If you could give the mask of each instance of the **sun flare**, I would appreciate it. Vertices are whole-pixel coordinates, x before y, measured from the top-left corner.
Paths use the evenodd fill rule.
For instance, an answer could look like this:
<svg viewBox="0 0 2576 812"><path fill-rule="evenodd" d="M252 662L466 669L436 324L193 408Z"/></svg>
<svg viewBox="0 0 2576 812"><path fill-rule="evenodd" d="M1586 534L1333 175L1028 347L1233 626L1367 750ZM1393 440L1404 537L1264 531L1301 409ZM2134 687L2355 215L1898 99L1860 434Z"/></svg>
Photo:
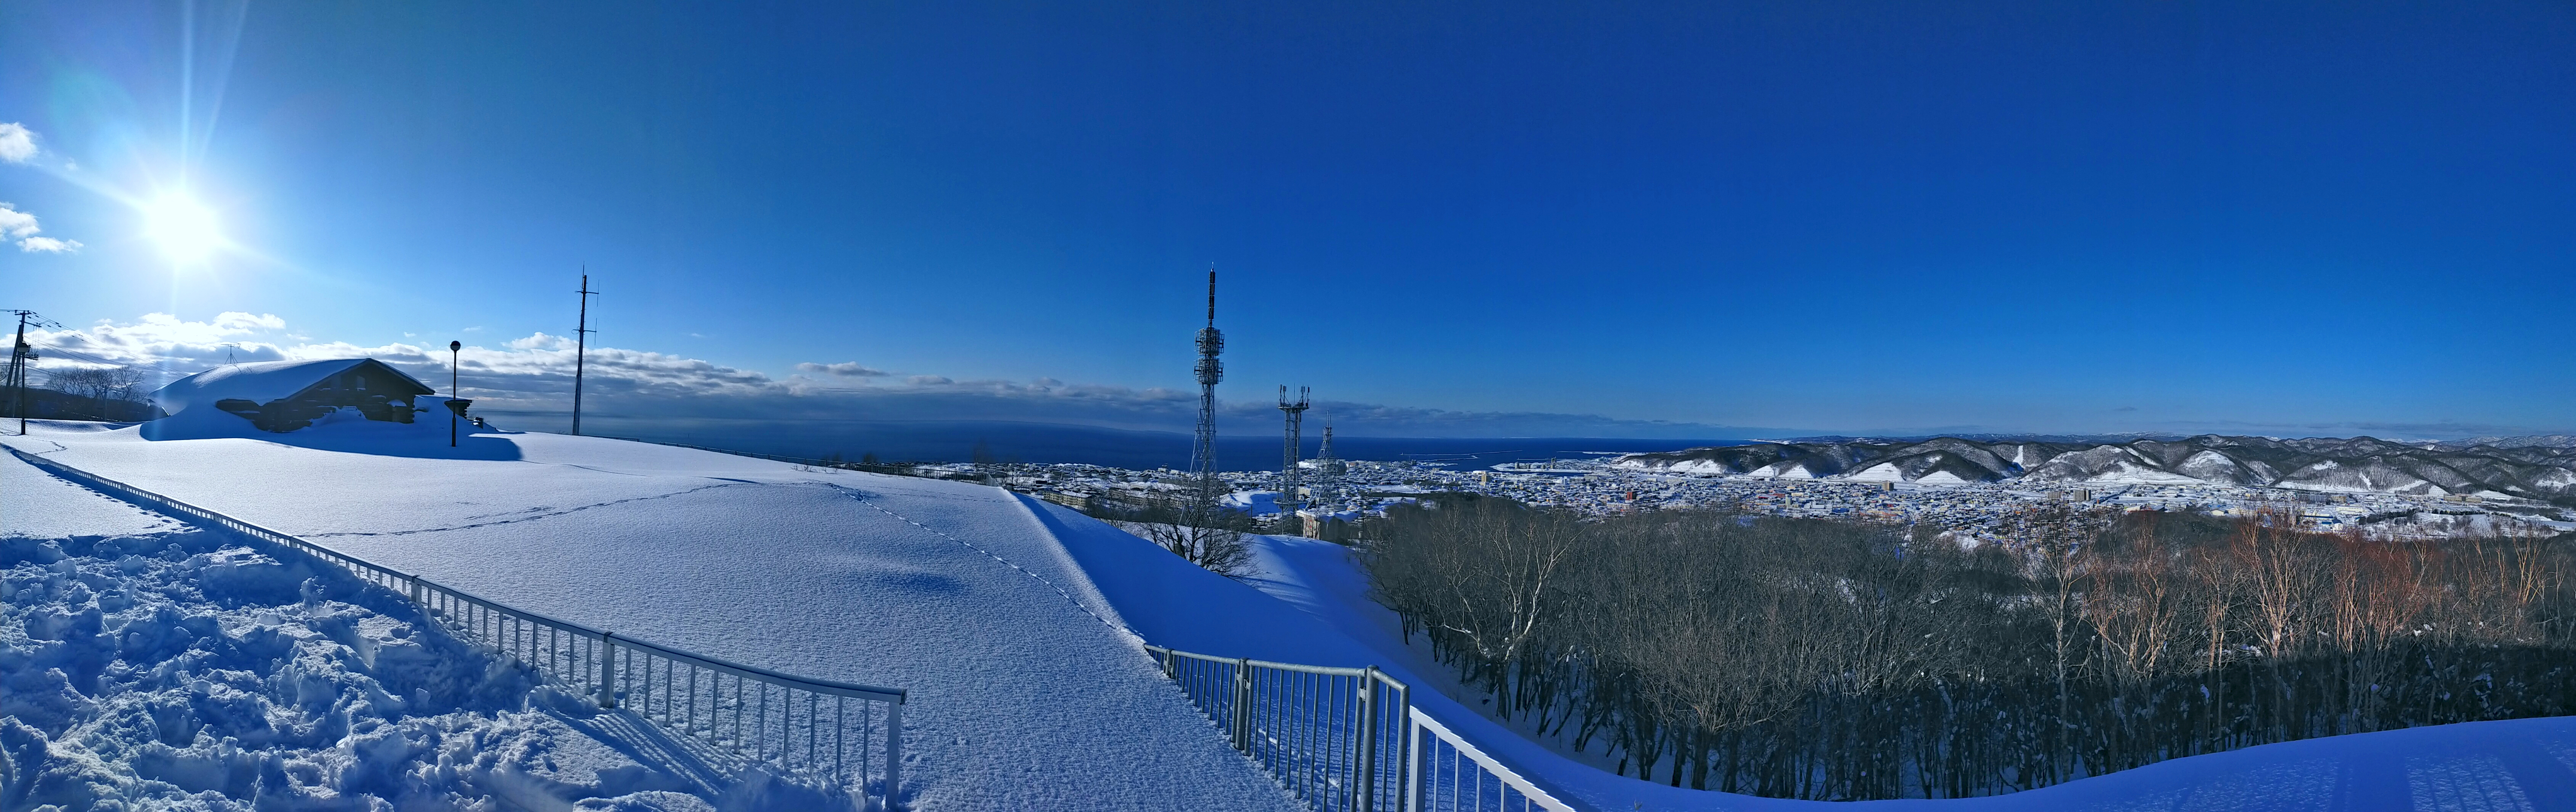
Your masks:
<svg viewBox="0 0 2576 812"><path fill-rule="evenodd" d="M146 207L147 233L161 248L165 255L177 262L193 262L203 260L224 243L213 211L185 195L173 194L162 198Z"/></svg>

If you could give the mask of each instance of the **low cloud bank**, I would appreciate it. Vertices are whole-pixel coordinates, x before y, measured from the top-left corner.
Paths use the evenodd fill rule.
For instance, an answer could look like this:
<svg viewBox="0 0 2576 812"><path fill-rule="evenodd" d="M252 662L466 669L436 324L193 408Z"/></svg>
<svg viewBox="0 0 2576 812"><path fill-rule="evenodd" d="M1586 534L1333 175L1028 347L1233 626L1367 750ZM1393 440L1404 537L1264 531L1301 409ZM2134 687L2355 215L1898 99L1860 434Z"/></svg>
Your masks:
<svg viewBox="0 0 2576 812"><path fill-rule="evenodd" d="M649 351L592 346L584 361L584 414L626 421L733 419L1055 423L1129 430L1188 432L1195 421L1195 391L1071 383L1045 377L1031 381L963 380L928 374L901 376L854 361L801 363L785 378L697 359ZM202 322L154 312L130 323L101 322L86 328L30 333L38 345L72 351L48 355L45 366L132 365L155 371L151 386L227 362L371 357L398 367L444 391L450 355L443 347L393 343L376 346L312 341L290 334L284 319L271 314L227 312ZM1314 432L1326 410L1343 436L1412 437L1554 437L1727 438L1761 431L1682 422L1613 419L1605 416L1535 412L1479 412L1326 401L1308 418ZM539 414L569 411L572 396L575 346L569 337L538 333L494 346L467 346L458 355L461 396L476 399L478 409ZM1232 433L1272 433L1280 419L1272 403L1221 403L1220 425Z"/></svg>

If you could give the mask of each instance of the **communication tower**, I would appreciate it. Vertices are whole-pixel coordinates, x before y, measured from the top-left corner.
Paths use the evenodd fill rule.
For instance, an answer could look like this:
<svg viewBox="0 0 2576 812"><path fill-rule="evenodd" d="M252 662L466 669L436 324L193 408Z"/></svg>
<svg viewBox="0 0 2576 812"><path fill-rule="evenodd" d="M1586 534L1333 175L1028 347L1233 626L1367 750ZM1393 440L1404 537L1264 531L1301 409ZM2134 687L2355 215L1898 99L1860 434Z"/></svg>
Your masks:
<svg viewBox="0 0 2576 812"><path fill-rule="evenodd" d="M1311 489L1314 496L1313 502L1320 505L1338 504L1342 477L1347 473L1347 465L1337 457L1333 445L1334 431L1328 411L1326 412L1321 444L1315 467L1315 484Z"/></svg>
<svg viewBox="0 0 2576 812"><path fill-rule="evenodd" d="M1197 505L1204 509L1215 504L1220 495L1218 470L1215 459L1216 432L1214 423L1215 405L1214 387L1222 380L1223 368L1219 359L1224 343L1220 332L1214 325L1216 294L1216 272L1212 267L1208 274L1207 324L1197 335L1196 342L1199 357L1194 370L1202 392L1197 420L1192 471L1197 481Z"/></svg>
<svg viewBox="0 0 2576 812"><path fill-rule="evenodd" d="M1298 387L1295 401L1290 400L1287 385L1281 385L1278 408L1283 412L1285 423L1283 466L1280 483L1282 512L1293 512L1301 506L1298 491L1298 462L1300 454L1302 413L1310 407L1308 387Z"/></svg>

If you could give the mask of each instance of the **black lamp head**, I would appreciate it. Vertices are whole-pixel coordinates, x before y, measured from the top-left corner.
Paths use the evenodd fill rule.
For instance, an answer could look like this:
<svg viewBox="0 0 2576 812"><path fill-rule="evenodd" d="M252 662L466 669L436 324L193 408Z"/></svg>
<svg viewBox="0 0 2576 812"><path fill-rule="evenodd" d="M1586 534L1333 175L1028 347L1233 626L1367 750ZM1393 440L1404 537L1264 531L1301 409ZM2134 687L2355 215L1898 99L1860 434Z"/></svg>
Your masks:
<svg viewBox="0 0 2576 812"><path fill-rule="evenodd" d="M450 346L451 351L461 351L461 341L451 341Z"/></svg>

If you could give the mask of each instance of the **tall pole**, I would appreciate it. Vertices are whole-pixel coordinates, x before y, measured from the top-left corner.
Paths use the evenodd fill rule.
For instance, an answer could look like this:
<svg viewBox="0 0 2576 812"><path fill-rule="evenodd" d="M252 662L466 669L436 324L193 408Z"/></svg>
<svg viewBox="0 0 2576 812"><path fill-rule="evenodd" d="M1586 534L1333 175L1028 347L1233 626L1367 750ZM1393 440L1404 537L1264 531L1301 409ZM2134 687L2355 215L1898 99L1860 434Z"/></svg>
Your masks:
<svg viewBox="0 0 2576 812"><path fill-rule="evenodd" d="M587 274L583 273L580 291L580 310L576 333L577 337L576 374L571 433L576 436L581 435L581 416L583 369L586 352L586 334L592 331L587 328L586 313L587 297L596 293L587 289Z"/></svg>
<svg viewBox="0 0 2576 812"><path fill-rule="evenodd" d="M1282 385L1280 389L1279 408L1284 414L1285 428L1281 481L1282 497L1285 501L1282 511L1292 513L1303 505L1297 491L1299 479L1298 461L1300 453L1302 414L1309 406L1308 387L1299 387L1294 401L1289 400L1288 386Z"/></svg>
<svg viewBox="0 0 2576 812"><path fill-rule="evenodd" d="M14 342L8 379L13 389L16 411L19 418L19 436L27 435L27 365L34 355L31 346L26 342L25 335L27 324L34 312L25 310L12 311L18 318L17 334Z"/></svg>
<svg viewBox="0 0 2576 812"><path fill-rule="evenodd" d="M1216 272L1212 267L1208 274L1207 324L1197 335L1196 341L1199 357L1195 367L1196 377L1202 388L1193 455L1194 472L1197 476L1198 493L1194 511L1212 510L1218 495L1218 475L1215 458L1214 386L1221 381L1223 371L1219 356L1223 348L1222 334L1214 325L1216 294Z"/></svg>
<svg viewBox="0 0 2576 812"><path fill-rule="evenodd" d="M452 402L458 396L458 359L461 352L461 341L451 340L451 387L449 399L451 402L448 408L451 413L451 447L458 446L458 422L461 415L454 407Z"/></svg>

